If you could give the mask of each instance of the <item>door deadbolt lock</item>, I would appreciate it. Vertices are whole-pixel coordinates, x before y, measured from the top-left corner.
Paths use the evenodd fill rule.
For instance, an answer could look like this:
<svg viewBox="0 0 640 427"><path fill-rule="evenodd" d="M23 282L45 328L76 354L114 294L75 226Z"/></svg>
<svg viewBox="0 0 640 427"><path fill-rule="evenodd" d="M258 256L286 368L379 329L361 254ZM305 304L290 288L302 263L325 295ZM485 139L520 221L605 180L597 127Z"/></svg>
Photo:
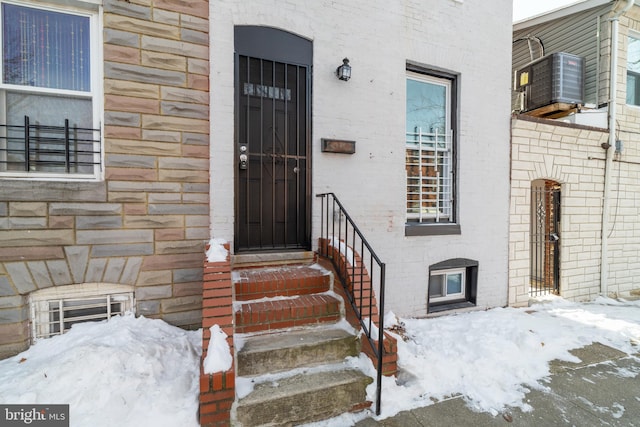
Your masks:
<svg viewBox="0 0 640 427"><path fill-rule="evenodd" d="M247 161L248 159L246 152L247 154L247 146L245 145L240 145L239 148L240 153L239 158L239 165L240 169L245 170L247 169L248 165Z"/></svg>

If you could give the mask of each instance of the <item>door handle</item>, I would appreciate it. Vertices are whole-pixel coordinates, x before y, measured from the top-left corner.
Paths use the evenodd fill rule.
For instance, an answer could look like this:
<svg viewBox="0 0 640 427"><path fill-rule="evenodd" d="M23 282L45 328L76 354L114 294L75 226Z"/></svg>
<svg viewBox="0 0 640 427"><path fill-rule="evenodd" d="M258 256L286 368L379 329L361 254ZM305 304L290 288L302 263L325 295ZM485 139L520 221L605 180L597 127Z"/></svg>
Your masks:
<svg viewBox="0 0 640 427"><path fill-rule="evenodd" d="M241 145L240 147L239 164L239 168L242 170L246 170L248 166L248 158L246 153L247 149L246 145Z"/></svg>

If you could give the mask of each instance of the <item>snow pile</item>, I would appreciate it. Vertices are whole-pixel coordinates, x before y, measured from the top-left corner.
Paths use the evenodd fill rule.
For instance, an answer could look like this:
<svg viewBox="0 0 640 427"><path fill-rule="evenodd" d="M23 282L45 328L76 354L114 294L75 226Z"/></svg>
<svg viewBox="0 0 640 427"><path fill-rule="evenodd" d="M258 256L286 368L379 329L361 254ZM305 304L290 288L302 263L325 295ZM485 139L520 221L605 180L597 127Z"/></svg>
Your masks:
<svg viewBox="0 0 640 427"><path fill-rule="evenodd" d="M207 260L210 262L223 262L226 260L228 253L227 249L223 246L228 242L225 239L214 238L209 241L209 248L206 252Z"/></svg>
<svg viewBox="0 0 640 427"><path fill-rule="evenodd" d="M598 341L631 355L639 350L636 346L640 337L640 302L619 301L603 298L584 304L569 302L557 297L549 297L529 309L501 308L426 319L398 319L390 311L385 317L386 326L399 325L405 340L398 336L398 358L399 374L397 378L383 377L381 415L376 419L384 419L403 411L432 404L436 401L459 395L463 397L471 409L496 415L508 406L520 408L525 411L533 409L525 402L525 395L532 389L544 389L543 379L550 375L549 364L554 359L579 362L569 351ZM346 414L329 421L310 425L326 427L340 427L353 424L369 414ZM372 377L376 374L370 360L362 357L357 360L362 370ZM368 399L375 402L375 382L367 388Z"/></svg>
<svg viewBox="0 0 640 427"><path fill-rule="evenodd" d="M345 257L347 261L352 267L356 267L356 263L354 253L351 248L347 246L344 242L335 237L332 237L329 242L330 245L339 250L340 253Z"/></svg>
<svg viewBox="0 0 640 427"><path fill-rule="evenodd" d="M631 339L640 337L640 302L619 302L603 298L589 304L572 303L553 296L529 309L502 308L423 320L403 319L408 341L398 340L400 373L396 382L386 382L383 390L385 415L389 416L403 410L424 405L461 393L470 408L495 415L507 406L518 407L526 411L532 409L523 401L529 389L544 388L540 381L550 374L549 363L555 359L573 362L580 361L568 351L596 342L611 346L628 354L635 352Z"/></svg>
<svg viewBox="0 0 640 427"><path fill-rule="evenodd" d="M503 308L425 319L399 319L391 312L384 317L405 340L398 338L399 378L383 377L382 412L378 419L383 419L405 410L428 405L455 395L462 395L471 409L497 414L508 406L530 409L524 400L528 390L544 388L543 379L549 376L549 362L555 359L578 362L568 351L597 341L629 354L637 352L640 338L640 302L619 301L602 298L588 304L570 303L554 296L528 309ZM197 426L199 363L202 332L185 331L161 321L127 316L112 318L109 322L77 324L67 334L40 341L30 349L17 356L0 362L0 402L11 404L57 403L70 404L71 426ZM212 372L229 369L231 356L224 332L214 326L208 352L210 359L206 362ZM372 413L349 414L316 424L323 427L341 427L351 425ZM345 361L347 365L361 368L368 375L375 377L372 364L365 355ZM367 390L369 400L375 401L375 381ZM639 373L630 371L622 374L636 378Z"/></svg>
<svg viewBox="0 0 640 427"><path fill-rule="evenodd" d="M185 331L162 321L126 315L108 321L77 324L66 334L39 341L28 350L14 357L0 361L0 402L7 404L69 404L71 426L141 426L148 425L172 427L177 426L198 426L199 367L202 339L202 331Z"/></svg>
<svg viewBox="0 0 640 427"><path fill-rule="evenodd" d="M207 351L207 355L203 362L204 373L209 374L226 371L230 369L232 365L232 355L226 339L228 337L226 333L220 329L219 325L216 324L210 327L211 338L210 339Z"/></svg>

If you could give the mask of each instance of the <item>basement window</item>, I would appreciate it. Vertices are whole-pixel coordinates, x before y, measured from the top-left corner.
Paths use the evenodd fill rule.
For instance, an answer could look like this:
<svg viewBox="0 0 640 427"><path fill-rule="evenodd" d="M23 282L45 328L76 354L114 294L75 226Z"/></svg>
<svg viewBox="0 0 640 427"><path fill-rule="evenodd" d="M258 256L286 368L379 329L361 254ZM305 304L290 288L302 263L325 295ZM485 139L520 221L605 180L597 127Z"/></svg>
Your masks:
<svg viewBox="0 0 640 427"><path fill-rule="evenodd" d="M111 317L134 311L134 295L132 287L123 285L112 285L84 284L50 288L34 292L30 296L30 309L32 328L32 341L66 333L74 324L85 322L106 320Z"/></svg>
<svg viewBox="0 0 640 427"><path fill-rule="evenodd" d="M477 287L478 262L473 260L461 258L454 258L429 266L429 275L427 297L427 312L430 313L461 308L472 307L476 305Z"/></svg>
<svg viewBox="0 0 640 427"><path fill-rule="evenodd" d="M434 302L465 298L465 269L453 269L451 270L440 270L432 272L429 282L429 290L430 300Z"/></svg>

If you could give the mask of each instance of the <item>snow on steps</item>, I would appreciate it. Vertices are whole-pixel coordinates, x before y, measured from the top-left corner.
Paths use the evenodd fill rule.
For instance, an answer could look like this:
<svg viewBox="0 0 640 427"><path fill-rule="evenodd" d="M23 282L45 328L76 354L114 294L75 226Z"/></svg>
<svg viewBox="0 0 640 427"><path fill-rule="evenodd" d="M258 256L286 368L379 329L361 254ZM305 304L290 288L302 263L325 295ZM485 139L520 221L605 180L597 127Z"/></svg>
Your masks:
<svg viewBox="0 0 640 427"><path fill-rule="evenodd" d="M273 381L268 381L257 384L252 392L244 398L237 401L236 412L236 420L243 426L273 425L282 426L290 426L330 418L355 409L363 409L367 406L365 389L373 380L369 377L356 370L333 370L299 374Z"/></svg>
<svg viewBox="0 0 640 427"><path fill-rule="evenodd" d="M235 333L248 333L275 330L329 322L337 322L341 318L340 302L337 296L326 294L316 294L274 299L260 300L239 304L235 315Z"/></svg>
<svg viewBox="0 0 640 427"><path fill-rule="evenodd" d="M233 278L235 294L235 333L248 333L295 327L326 322L337 322L340 318L340 301L336 295L330 293L332 278L331 273L316 264L269 266L238 269L233 270Z"/></svg>
<svg viewBox="0 0 640 427"><path fill-rule="evenodd" d="M307 295L329 291L331 286L331 276L327 270L318 267L315 263L311 265L301 265L239 269L234 271L234 282L236 301L244 301L268 297Z"/></svg>
<svg viewBox="0 0 640 427"><path fill-rule="evenodd" d="M233 278L236 297L235 315L237 371L236 386L237 396L232 413L233 425L241 426L278 425L293 425L330 418L345 412L365 409L372 404L366 400L366 388L373 380L344 362L347 357L357 356L360 352L360 341L355 332L343 318L342 299L331 291L333 280L332 273L315 264L310 264L257 267L246 261L245 268L233 270Z"/></svg>
<svg viewBox="0 0 640 427"><path fill-rule="evenodd" d="M360 352L360 342L358 337L342 328L333 326L329 327L320 327L243 337L236 336L241 347L237 352L238 376L252 376L285 371L297 366L315 366L328 363L337 363L350 356L357 356Z"/></svg>

